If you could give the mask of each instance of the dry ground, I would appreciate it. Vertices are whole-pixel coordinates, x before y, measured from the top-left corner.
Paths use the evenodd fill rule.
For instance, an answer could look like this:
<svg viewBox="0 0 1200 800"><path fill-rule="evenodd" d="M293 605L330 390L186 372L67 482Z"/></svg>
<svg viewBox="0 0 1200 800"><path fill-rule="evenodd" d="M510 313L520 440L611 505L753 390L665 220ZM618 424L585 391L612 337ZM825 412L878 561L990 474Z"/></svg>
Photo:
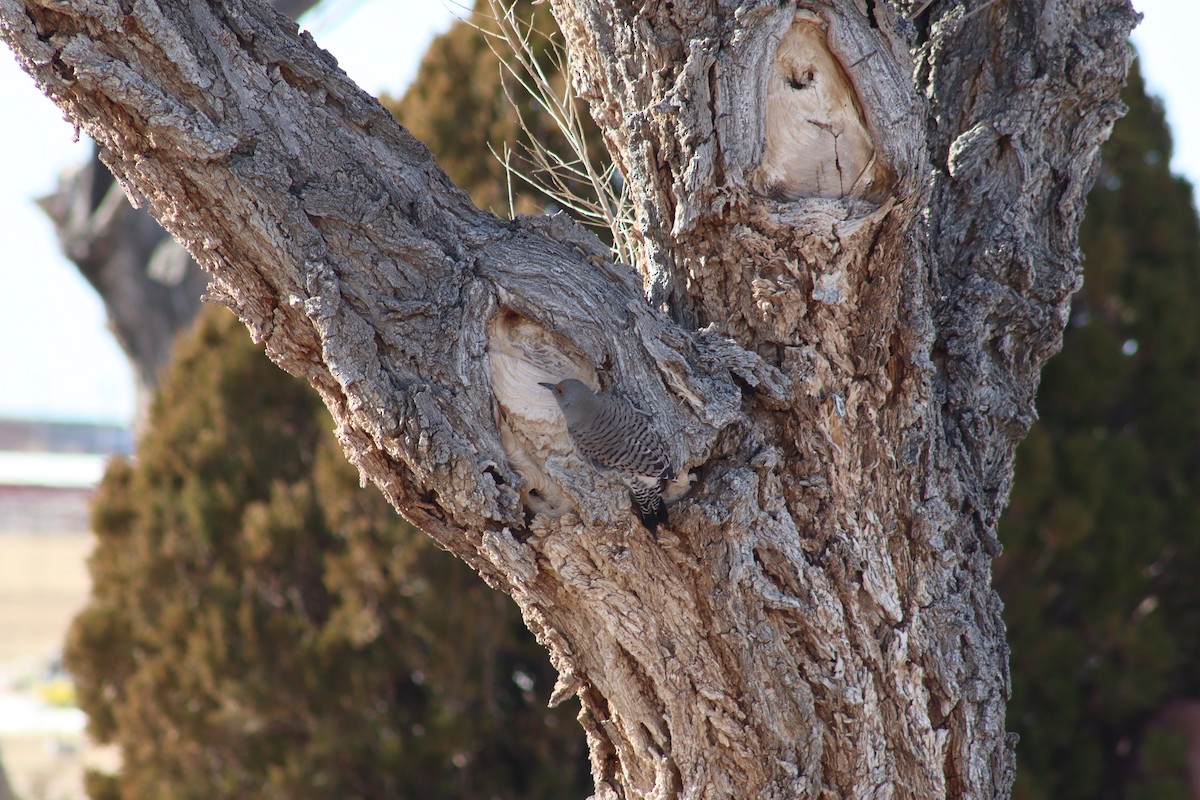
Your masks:
<svg viewBox="0 0 1200 800"><path fill-rule="evenodd" d="M16 662L33 658L41 658L58 652L70 621L86 602L90 586L86 562L94 541L90 533L39 533L0 533L0 671Z"/></svg>

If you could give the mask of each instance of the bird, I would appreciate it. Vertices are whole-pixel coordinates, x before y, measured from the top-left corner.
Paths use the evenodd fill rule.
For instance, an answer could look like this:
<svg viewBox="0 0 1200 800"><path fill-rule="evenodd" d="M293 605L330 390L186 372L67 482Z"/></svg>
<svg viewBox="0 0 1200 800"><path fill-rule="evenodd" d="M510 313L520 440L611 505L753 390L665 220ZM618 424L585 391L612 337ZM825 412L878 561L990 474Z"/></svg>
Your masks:
<svg viewBox="0 0 1200 800"><path fill-rule="evenodd" d="M633 508L640 521L651 534L657 536L657 525L667 523L667 513L662 494L662 480L675 480L676 475L666 445L645 416L624 399L611 394L594 392L578 379L566 379L556 383L539 382L539 385L551 391L564 416L569 434L578 451L599 470L615 472L629 488Z"/></svg>

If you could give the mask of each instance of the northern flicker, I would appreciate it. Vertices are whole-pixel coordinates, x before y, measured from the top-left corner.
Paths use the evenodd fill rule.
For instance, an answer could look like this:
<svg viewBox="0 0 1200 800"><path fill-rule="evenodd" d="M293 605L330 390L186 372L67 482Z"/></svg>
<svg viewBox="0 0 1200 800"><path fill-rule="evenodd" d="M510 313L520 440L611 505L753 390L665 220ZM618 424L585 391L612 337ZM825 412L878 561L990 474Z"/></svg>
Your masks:
<svg viewBox="0 0 1200 800"><path fill-rule="evenodd" d="M594 392L578 380L568 379L555 384L539 383L552 392L565 418L568 431L577 449L599 469L617 473L630 490L633 508L646 529L656 534L657 524L667 522L667 515L662 496L662 481L676 478L666 446L645 417L626 400L612 395Z"/></svg>

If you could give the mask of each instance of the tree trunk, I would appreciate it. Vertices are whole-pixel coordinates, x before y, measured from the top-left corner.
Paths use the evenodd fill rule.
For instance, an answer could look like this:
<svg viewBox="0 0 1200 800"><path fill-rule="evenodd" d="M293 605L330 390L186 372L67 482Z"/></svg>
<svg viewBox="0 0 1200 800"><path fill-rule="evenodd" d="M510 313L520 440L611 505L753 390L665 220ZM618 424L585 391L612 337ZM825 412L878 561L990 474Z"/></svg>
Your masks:
<svg viewBox="0 0 1200 800"><path fill-rule="evenodd" d="M1004 732L1008 650L990 571L1016 444L1030 426L1039 367L1058 348L1070 294L1081 282L1076 232L1100 145L1118 114L1134 13L1125 0L936 2L907 8L883 2L620 3L556 0L555 12L571 48L575 76L634 194L644 257L637 273L607 261L599 243L563 217L502 221L473 207L418 144L289 22L252 0L173 4L139 0L129 13L86 1L1 0L3 35L46 92L97 141L115 175L212 273L214 286L283 368L309 379L330 406L349 457L398 509L517 601L561 674L554 701L579 693L599 797L1007 797L1013 777L1015 741ZM692 485L655 541L636 524L621 484L578 459L543 381L575 376L624 396L648 413Z"/></svg>

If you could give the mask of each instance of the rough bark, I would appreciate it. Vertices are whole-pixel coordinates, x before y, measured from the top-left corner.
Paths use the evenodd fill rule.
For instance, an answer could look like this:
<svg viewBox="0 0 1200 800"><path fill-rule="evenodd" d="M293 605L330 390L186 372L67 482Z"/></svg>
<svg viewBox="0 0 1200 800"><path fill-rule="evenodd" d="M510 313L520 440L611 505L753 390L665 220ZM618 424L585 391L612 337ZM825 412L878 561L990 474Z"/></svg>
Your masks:
<svg viewBox="0 0 1200 800"><path fill-rule="evenodd" d="M1117 115L1134 14L1125 1L931 3L910 9L882 2L617 3L558 0L554 9L571 47L575 77L635 194L650 305L633 270L606 262L599 244L562 218L502 221L471 206L414 140L289 22L250 0L112 7L83 0L1 0L3 35L50 96L96 139L115 175L211 271L216 289L285 369L310 379L330 406L349 457L412 520L516 600L562 675L554 700L579 692L599 797L1007 797L1016 743L1004 731L1008 652L990 569L1015 446L1030 425L1039 368L1059 344L1068 298L1081 279L1075 233L1099 146ZM536 381L579 376L632 399L672 443L681 473L695 480L656 542L637 526L619 483L596 475L576 457Z"/></svg>
<svg viewBox="0 0 1200 800"><path fill-rule="evenodd" d="M109 326L133 367L141 410L157 385L159 370L166 364L174 337L190 325L198 311L209 279L197 263L144 209L134 209L101 160L95 157L62 177L52 193L38 202L53 222L63 251L98 293L105 305ZM316 4L314 0L272 0L271 6L295 19Z"/></svg>

